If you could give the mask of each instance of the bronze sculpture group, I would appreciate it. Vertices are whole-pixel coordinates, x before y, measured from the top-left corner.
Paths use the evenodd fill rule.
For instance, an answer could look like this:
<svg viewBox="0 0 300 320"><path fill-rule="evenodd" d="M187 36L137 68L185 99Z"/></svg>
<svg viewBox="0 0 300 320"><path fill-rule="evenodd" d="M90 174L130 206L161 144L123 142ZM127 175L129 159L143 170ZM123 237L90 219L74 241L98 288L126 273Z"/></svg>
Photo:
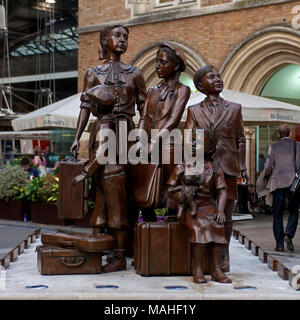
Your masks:
<svg viewBox="0 0 300 320"><path fill-rule="evenodd" d="M223 283L232 283L224 273L229 271L229 244L232 228L231 216L234 199L236 199L236 178L241 175L247 179L245 163L245 140L242 123L241 106L221 98L220 94L223 89L223 83L217 70L211 66L202 67L193 75L196 88L208 97L199 104L189 107L185 125L186 129L204 129L205 142L204 147L204 169L202 173L193 175L187 174L188 163L183 162L179 164L174 161L174 141L170 139L167 145L159 145L158 149L159 161L154 164L122 164L117 153L117 162L102 164L97 160L97 154L104 143L99 137L99 132L107 128L116 134L116 143L122 143L119 131L121 121L130 130L135 127L133 120L136 105L140 116L138 128L145 131L149 138L146 144L149 160L155 146L167 132L179 127L180 121L190 95L190 89L179 81L180 74L185 70L186 58L181 49L174 45L166 42L159 46L156 57L156 73L162 81L160 85L149 89L147 94L144 78L140 70L133 66L122 63L121 56L127 50L129 31L125 26L115 25L101 30L100 39L101 48L100 58L105 60L102 65L89 69L85 76L76 134L70 152L77 159L80 138L87 124L91 112L97 117L92 126L89 143L89 161L83 171L81 179L91 176L95 192L95 206L90 219L94 234L101 234L104 230L115 239L115 246L108 256L107 263L103 268L104 272L126 270L126 249L128 239L132 239L133 225L137 219L137 213L141 210L144 221L156 221L155 208L167 207L170 215L177 215L177 221L187 229L191 248L193 280L197 283L206 283L205 272L211 273L213 280ZM161 160L162 154L167 152L170 156L170 163L164 164ZM153 129L158 129L158 135L153 138L149 132ZM203 270L203 262L209 258L208 270ZM129 149L130 143L127 139L126 145Z"/></svg>

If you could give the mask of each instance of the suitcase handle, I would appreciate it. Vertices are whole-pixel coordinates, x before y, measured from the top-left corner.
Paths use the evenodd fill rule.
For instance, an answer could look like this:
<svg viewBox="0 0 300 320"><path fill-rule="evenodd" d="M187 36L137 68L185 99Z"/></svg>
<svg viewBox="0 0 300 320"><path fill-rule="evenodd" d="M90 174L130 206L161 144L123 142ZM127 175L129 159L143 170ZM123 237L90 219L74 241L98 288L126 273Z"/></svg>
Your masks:
<svg viewBox="0 0 300 320"><path fill-rule="evenodd" d="M177 222L177 217L175 216L166 216L164 220L162 221L165 222Z"/></svg>
<svg viewBox="0 0 300 320"><path fill-rule="evenodd" d="M70 261L70 256L69 259L66 257L62 257L60 260L61 263L67 267L71 267L71 268L75 267L79 267L81 265L85 262L85 258L83 257L79 257L79 261L77 263L71 262Z"/></svg>
<svg viewBox="0 0 300 320"><path fill-rule="evenodd" d="M76 245L75 241L69 241L63 240L59 238L57 238L57 242L61 245L70 246L74 246Z"/></svg>

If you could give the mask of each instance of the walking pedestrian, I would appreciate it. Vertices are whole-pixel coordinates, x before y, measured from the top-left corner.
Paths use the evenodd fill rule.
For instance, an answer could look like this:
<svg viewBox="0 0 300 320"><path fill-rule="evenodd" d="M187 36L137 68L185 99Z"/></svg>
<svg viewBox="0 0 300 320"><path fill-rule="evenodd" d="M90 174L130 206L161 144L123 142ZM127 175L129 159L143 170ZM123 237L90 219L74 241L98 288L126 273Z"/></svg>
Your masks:
<svg viewBox="0 0 300 320"><path fill-rule="evenodd" d="M298 212L300 200L300 189L294 194L289 190L295 176L296 167L298 170L300 163L300 143L291 140L292 133L287 124L280 124L278 130L278 136L280 140L269 147L268 153L265 165L265 176L270 176L270 190L273 194L273 230L276 243L275 251L284 252L284 242L285 242L289 251L294 251L294 246L292 240L295 235L298 223ZM283 214L286 198L288 201L288 207L289 215L287 224L285 230L283 223Z"/></svg>

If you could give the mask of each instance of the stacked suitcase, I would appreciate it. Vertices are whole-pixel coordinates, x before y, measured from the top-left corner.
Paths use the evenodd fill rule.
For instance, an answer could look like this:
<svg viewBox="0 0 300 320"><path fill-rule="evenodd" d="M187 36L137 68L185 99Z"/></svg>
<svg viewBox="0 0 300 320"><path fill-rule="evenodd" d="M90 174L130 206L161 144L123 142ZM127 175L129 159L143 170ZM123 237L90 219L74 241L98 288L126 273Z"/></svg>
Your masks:
<svg viewBox="0 0 300 320"><path fill-rule="evenodd" d="M115 241L112 236L101 234L96 235L81 233L76 233L56 232L54 233L45 233L41 235L42 246L37 247L37 264L39 272L43 275L74 274L94 274L102 272L102 256L104 251L110 250L114 249Z"/></svg>
<svg viewBox="0 0 300 320"><path fill-rule="evenodd" d="M53 233L45 233L41 235L42 246L37 247L37 264L39 272L44 275L63 274L90 274L101 273L102 269L102 258L103 252L114 248L114 238L108 235L96 235L81 233L55 232ZM71 219L83 219L87 212L87 196L88 188L87 179L77 183L73 183L73 179L81 173L87 161L86 160L68 159L60 162L59 179L58 214L58 218Z"/></svg>
<svg viewBox="0 0 300 320"><path fill-rule="evenodd" d="M134 267L137 273L144 276L154 276L163 275L167 276L178 275L191 275L192 271L192 266L190 245L188 239L188 232L186 228L174 219L169 218L164 222L145 222L137 224L135 230ZM78 274L91 273L89 274L101 273L102 269L102 256L104 251L108 251L114 249L114 238L108 235L95 235L80 233L68 233L57 232L42 234L41 238L43 245L37 248L38 258L38 269L40 273L44 275L63 274ZM88 190L86 180L76 184L72 182L74 178L82 172L86 161L74 159L60 162L59 189L58 214L59 218L72 219L82 219L86 215L87 209L87 192Z"/></svg>

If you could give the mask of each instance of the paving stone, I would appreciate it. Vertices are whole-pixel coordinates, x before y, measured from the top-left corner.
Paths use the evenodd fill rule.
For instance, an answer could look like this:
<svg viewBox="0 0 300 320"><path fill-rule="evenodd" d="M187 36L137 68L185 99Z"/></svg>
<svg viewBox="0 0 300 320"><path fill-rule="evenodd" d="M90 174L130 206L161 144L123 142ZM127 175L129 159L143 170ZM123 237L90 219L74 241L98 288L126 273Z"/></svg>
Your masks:
<svg viewBox="0 0 300 320"><path fill-rule="evenodd" d="M239 232L240 231L236 230L234 238L237 240L239 239Z"/></svg>
<svg viewBox="0 0 300 320"><path fill-rule="evenodd" d="M252 242L249 238L248 240L248 237L245 237L245 245L246 249L251 250L252 246Z"/></svg>
<svg viewBox="0 0 300 320"><path fill-rule="evenodd" d="M6 269L10 264L10 256L9 254L1 258L1 266L5 268Z"/></svg>
<svg viewBox="0 0 300 320"><path fill-rule="evenodd" d="M10 251L9 256L10 254L10 262L15 262L13 261L17 260L18 256L18 252L19 250L17 246L15 249L14 247L14 249Z"/></svg>
<svg viewBox="0 0 300 320"><path fill-rule="evenodd" d="M25 243L23 240L18 246L18 253L19 255L23 253L25 248Z"/></svg>
<svg viewBox="0 0 300 320"><path fill-rule="evenodd" d="M289 270L282 262L278 261L277 268L277 272L278 276L284 280L289 280Z"/></svg>
<svg viewBox="0 0 300 320"><path fill-rule="evenodd" d="M238 239L241 244L244 244L245 242L245 235L242 235L240 232Z"/></svg>
<svg viewBox="0 0 300 320"><path fill-rule="evenodd" d="M269 268L273 271L277 271L277 266L278 262L277 258L273 256L270 253L267 258L267 263Z"/></svg>
<svg viewBox="0 0 300 320"><path fill-rule="evenodd" d="M254 256L258 256L259 254L259 246L252 242L251 249L251 251Z"/></svg>
<svg viewBox="0 0 300 320"><path fill-rule="evenodd" d="M259 260L264 263L268 263L267 262L268 253L261 248L259 246L258 252Z"/></svg>

